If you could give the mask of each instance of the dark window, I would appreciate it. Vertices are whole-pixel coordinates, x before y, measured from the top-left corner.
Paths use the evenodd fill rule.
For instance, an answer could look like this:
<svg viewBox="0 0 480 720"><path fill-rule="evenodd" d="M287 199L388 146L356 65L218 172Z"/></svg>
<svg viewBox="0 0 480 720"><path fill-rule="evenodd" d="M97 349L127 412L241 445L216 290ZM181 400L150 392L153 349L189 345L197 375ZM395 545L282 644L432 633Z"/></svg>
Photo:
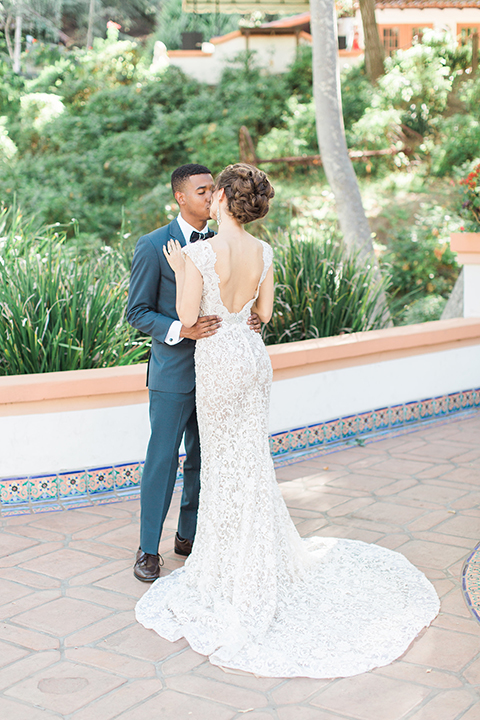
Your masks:
<svg viewBox="0 0 480 720"><path fill-rule="evenodd" d="M386 55L390 56L398 49L399 45L399 32L398 28L383 28L383 43Z"/></svg>

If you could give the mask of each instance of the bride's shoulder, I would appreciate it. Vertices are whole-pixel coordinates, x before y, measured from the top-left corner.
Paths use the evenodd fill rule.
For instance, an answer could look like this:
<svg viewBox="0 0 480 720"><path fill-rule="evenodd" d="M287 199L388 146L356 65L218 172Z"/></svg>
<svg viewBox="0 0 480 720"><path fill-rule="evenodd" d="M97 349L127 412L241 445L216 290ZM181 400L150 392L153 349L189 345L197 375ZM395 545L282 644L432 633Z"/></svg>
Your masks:
<svg viewBox="0 0 480 720"><path fill-rule="evenodd" d="M263 257L265 262L269 264L272 261L273 257L273 250L271 245L265 241L258 239L256 240L261 244L263 251Z"/></svg>
<svg viewBox="0 0 480 720"><path fill-rule="evenodd" d="M210 264L215 261L215 253L212 247L208 241L204 240L188 244L182 248L182 251L186 257L189 257L197 268L202 271Z"/></svg>

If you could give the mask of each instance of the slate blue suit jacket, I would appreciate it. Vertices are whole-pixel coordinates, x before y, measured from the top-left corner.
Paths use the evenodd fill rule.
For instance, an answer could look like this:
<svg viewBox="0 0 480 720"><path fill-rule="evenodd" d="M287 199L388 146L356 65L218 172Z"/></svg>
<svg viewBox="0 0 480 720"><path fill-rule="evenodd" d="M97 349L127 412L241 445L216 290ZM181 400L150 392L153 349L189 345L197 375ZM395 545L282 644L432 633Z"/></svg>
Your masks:
<svg viewBox="0 0 480 720"><path fill-rule="evenodd" d="M164 256L163 248L170 238L176 238L184 247L185 239L176 218L171 223L141 237L136 245L132 265L127 314L127 320L135 328L152 337L152 348L147 373L147 384L150 389L158 391L182 393L189 393L195 387L194 356L195 341L185 338L175 346L164 343L173 320L178 320L176 309L176 292L175 275Z"/></svg>

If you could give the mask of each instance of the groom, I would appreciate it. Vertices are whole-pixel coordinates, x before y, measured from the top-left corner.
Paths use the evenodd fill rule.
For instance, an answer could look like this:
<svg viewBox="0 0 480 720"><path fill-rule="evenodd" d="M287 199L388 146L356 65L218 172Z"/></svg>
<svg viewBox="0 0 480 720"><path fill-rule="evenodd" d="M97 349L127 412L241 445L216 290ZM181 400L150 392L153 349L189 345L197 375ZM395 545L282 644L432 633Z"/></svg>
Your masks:
<svg viewBox="0 0 480 720"><path fill-rule="evenodd" d="M164 257L163 248L170 238L177 239L182 246L211 236L207 223L214 184L210 169L199 164L187 164L176 169L171 176L172 191L180 209L178 217L168 224L140 238L136 246L132 266L127 315L128 322L134 327L152 337L152 347L147 372L151 434L146 456L141 484L140 546L137 552L134 573L136 578L145 582L152 582L159 577L163 560L157 552L164 521L170 505L176 477L179 447L184 434L186 455L184 466L184 482L177 532L175 538L175 553L185 556L189 555L195 533L199 494L200 450L195 404L194 348L196 340L216 334L221 321L218 316L201 317L192 328L184 328L177 317L175 276Z"/></svg>

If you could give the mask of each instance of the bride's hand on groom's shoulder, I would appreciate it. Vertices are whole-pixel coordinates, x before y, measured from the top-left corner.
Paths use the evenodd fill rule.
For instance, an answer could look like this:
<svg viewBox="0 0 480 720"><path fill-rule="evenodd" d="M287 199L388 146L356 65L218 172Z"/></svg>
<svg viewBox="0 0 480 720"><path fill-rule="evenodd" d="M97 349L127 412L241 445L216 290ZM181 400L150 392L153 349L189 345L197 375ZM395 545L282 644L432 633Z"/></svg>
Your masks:
<svg viewBox="0 0 480 720"><path fill-rule="evenodd" d="M177 240L170 239L163 247L163 251L168 263L172 269L176 273L185 269L185 258L182 252L182 248L180 244Z"/></svg>
<svg viewBox="0 0 480 720"><path fill-rule="evenodd" d="M261 333L262 328L261 321L259 317L256 313L251 313L250 317L248 318L247 323L251 329L258 333Z"/></svg>

